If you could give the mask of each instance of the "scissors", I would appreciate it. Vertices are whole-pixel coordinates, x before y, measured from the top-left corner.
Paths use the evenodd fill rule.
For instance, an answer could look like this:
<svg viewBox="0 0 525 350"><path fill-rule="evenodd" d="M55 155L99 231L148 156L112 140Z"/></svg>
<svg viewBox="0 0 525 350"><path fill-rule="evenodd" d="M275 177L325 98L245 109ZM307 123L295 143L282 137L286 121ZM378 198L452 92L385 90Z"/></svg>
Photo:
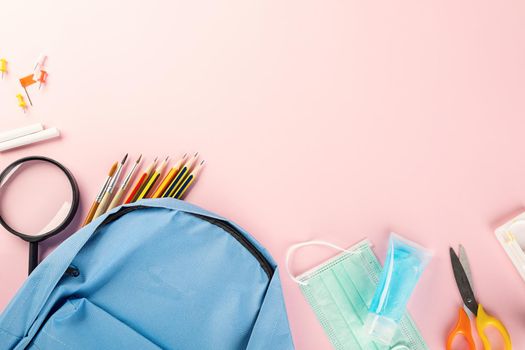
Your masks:
<svg viewBox="0 0 525 350"><path fill-rule="evenodd" d="M476 350L476 346L473 337L469 316L465 310L467 309L471 311L475 318L476 324L476 328L483 344L485 350L492 350L492 346L490 341L485 332L488 327L493 327L499 332L504 342L504 350L512 350L512 346L510 336L507 330L501 321L486 313L482 305L477 303L472 287L470 266L464 248L460 244L459 249L459 257L456 253L453 248L450 248L450 256L454 275L459 291L464 303L464 307L459 309L459 315L457 323L448 336L446 346L446 350L452 350L452 344L457 335L462 335L467 341L469 350Z"/></svg>

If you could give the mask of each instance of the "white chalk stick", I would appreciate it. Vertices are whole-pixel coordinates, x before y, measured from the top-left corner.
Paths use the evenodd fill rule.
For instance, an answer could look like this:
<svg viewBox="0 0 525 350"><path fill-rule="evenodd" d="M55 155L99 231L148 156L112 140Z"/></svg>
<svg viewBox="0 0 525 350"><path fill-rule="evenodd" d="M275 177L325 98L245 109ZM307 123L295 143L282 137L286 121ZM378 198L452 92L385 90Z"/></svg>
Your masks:
<svg viewBox="0 0 525 350"><path fill-rule="evenodd" d="M24 136L38 132L43 130L44 128L42 124L40 123L35 123L37 124L33 124L23 127L14 129L3 132L0 133L0 143L3 142L15 139L19 137Z"/></svg>
<svg viewBox="0 0 525 350"><path fill-rule="evenodd" d="M57 137L61 134L57 128L50 128L38 132L17 138L9 141L1 142L0 145L0 152L27 145Z"/></svg>

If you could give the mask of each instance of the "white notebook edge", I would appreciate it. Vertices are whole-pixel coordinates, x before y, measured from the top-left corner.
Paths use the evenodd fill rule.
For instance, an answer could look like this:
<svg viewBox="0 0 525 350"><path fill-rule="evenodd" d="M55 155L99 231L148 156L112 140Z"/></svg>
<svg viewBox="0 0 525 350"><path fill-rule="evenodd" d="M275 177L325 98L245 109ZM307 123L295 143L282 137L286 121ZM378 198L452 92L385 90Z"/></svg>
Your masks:
<svg viewBox="0 0 525 350"><path fill-rule="evenodd" d="M515 237L510 229L512 225L516 222L521 220L525 220L525 211L499 227L495 230L495 234L498 240L506 253L509 257L513 264L523 280L525 281L525 253L516 240Z"/></svg>

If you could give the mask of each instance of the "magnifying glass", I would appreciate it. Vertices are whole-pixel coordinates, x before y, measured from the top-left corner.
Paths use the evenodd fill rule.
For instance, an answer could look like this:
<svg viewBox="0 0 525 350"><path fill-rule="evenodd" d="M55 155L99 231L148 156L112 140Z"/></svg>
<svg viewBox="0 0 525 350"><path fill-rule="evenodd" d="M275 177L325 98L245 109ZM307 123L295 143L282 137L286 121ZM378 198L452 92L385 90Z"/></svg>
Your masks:
<svg viewBox="0 0 525 350"><path fill-rule="evenodd" d="M65 166L53 159L41 156L32 156L17 160L0 173L0 224L8 231L29 243L29 275L38 264L38 243L63 231L73 220L79 205L79 191L77 183L73 175Z"/></svg>

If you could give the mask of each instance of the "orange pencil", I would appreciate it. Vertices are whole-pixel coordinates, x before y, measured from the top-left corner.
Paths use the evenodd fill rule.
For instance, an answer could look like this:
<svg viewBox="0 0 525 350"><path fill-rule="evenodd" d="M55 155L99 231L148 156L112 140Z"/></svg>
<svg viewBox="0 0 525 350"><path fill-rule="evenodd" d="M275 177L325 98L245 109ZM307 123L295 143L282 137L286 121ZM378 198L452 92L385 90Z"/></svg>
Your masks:
<svg viewBox="0 0 525 350"><path fill-rule="evenodd" d="M124 203L127 204L133 202L141 189L142 189L145 184L145 183L151 174L153 169L155 168L157 162L157 158L156 157L152 164L151 163L148 167L136 182L132 190Z"/></svg>
<svg viewBox="0 0 525 350"><path fill-rule="evenodd" d="M180 169L182 165L186 160L187 156L187 152L186 154L184 154L182 158L180 158L170 170L161 183L154 193L151 198L160 198L177 174Z"/></svg>

